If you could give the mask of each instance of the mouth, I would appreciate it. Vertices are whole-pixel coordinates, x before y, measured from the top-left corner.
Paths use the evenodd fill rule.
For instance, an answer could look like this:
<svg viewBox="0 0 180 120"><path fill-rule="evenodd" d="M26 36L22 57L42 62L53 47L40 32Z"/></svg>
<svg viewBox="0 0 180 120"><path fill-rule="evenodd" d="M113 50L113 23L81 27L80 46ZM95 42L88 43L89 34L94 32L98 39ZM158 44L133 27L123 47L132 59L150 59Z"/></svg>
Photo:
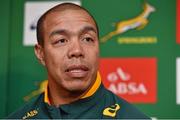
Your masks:
<svg viewBox="0 0 180 120"><path fill-rule="evenodd" d="M83 65L71 65L73 66L69 66L65 71L65 72L69 77L74 78L83 78L87 76L89 69L87 66Z"/></svg>

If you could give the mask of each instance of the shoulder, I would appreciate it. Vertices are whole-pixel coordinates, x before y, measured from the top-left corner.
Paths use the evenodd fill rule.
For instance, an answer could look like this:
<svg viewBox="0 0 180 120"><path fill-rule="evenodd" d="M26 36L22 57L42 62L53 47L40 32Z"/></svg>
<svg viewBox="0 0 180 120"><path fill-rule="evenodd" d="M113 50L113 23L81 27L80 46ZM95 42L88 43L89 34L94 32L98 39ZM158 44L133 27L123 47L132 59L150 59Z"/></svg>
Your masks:
<svg viewBox="0 0 180 120"><path fill-rule="evenodd" d="M106 96L107 102L109 101L110 103L114 103L111 105L116 105L116 108L118 108L116 112L116 118L127 119L150 119L149 117L142 112L134 105L130 103L123 99L124 98L119 97L110 91L108 90L106 90Z"/></svg>
<svg viewBox="0 0 180 120"><path fill-rule="evenodd" d="M43 94L40 95L34 99L30 101L15 111L8 116L7 119L24 119L28 116L32 116L36 114L37 114L38 106L39 106L41 101L42 101Z"/></svg>

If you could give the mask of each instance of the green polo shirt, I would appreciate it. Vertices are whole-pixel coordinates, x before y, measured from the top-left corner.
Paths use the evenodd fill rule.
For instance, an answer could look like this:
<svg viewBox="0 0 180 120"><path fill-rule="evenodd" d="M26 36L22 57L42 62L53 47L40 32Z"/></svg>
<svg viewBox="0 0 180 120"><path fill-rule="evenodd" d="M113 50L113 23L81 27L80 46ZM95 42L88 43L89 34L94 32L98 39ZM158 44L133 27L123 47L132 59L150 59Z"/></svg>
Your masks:
<svg viewBox="0 0 180 120"><path fill-rule="evenodd" d="M19 119L102 119L106 118L111 119L115 118L116 119L150 119L146 115L141 112L134 106L121 98L118 97L103 86L99 72L98 71L97 76L95 82L87 92L86 91L84 95L82 95L80 99L76 101L69 104L60 105L59 107L54 107L56 106L51 105L48 95L47 83L45 87L45 92L44 92L37 97L37 98L26 104L26 105L15 112L8 116L8 118Z"/></svg>
<svg viewBox="0 0 180 120"><path fill-rule="evenodd" d="M94 94L88 97L79 100L69 104L61 105L58 107L56 107L52 105L50 105L44 101L45 94L44 93L40 94L37 98L30 102L26 104L26 105L10 115L8 118L23 119L105 119L103 118L113 119L151 119L137 109L134 105L130 104L126 101L121 98L117 97L116 95L109 91L104 87L102 83L101 83L99 87Z"/></svg>

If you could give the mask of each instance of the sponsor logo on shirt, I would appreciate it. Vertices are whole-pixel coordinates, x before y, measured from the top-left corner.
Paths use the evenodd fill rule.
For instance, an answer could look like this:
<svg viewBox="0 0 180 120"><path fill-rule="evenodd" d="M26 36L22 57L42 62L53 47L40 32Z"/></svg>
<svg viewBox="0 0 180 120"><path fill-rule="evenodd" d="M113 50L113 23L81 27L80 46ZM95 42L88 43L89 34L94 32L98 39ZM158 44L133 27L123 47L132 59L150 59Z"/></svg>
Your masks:
<svg viewBox="0 0 180 120"><path fill-rule="evenodd" d="M34 109L36 110L32 110L26 113L25 116L24 115L22 119L27 119L31 117L36 116L38 113L38 109Z"/></svg>
<svg viewBox="0 0 180 120"><path fill-rule="evenodd" d="M113 105L111 105L111 106L104 109L103 114L103 115L111 117L115 117L117 112L120 108L121 107L117 104Z"/></svg>

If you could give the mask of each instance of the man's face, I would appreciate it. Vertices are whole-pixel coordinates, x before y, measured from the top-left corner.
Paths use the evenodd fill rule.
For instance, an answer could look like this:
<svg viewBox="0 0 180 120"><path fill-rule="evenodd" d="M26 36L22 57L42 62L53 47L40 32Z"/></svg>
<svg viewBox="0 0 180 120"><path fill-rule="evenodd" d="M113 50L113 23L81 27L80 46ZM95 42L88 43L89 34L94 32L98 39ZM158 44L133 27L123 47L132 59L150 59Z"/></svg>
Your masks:
<svg viewBox="0 0 180 120"><path fill-rule="evenodd" d="M47 69L49 82L55 83L61 89L69 91L80 91L82 92L86 90L93 84L96 77L97 72L98 68L99 46L98 40L97 29L95 24L91 17L85 12L81 10L66 10L62 12L54 12L48 15L44 23L44 45L41 49L41 56Z"/></svg>

